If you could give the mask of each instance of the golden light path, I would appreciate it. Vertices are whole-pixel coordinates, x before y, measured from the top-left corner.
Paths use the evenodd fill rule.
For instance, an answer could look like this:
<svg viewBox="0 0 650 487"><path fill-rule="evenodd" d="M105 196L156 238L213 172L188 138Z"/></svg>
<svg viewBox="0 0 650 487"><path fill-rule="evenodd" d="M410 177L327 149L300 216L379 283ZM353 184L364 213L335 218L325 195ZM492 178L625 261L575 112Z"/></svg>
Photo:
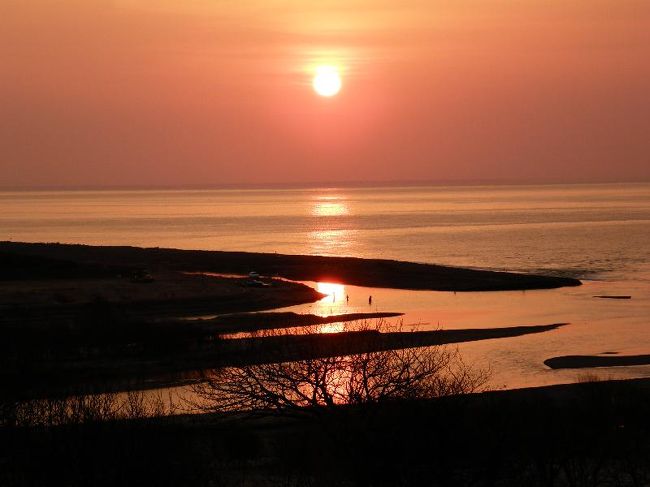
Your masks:
<svg viewBox="0 0 650 487"><path fill-rule="evenodd" d="M350 209L346 201L346 197L338 193L333 194L321 194L313 198L313 205L311 208L311 214L314 216L324 217L343 216L350 214Z"/></svg>
<svg viewBox="0 0 650 487"><path fill-rule="evenodd" d="M315 314L324 315L333 314L343 312L340 308L346 306L347 299L345 285L335 283L317 282L316 287L317 291L327 295L327 297L315 303L318 307ZM318 333L337 333L345 330L345 324L341 322L321 325L318 329Z"/></svg>
<svg viewBox="0 0 650 487"><path fill-rule="evenodd" d="M339 194L321 194L313 199L313 203L309 211L310 215L318 218L309 234L308 238L311 243L313 253L319 255L344 255L349 253L349 248L354 230L344 228L344 221L338 217L344 218L351 213L345 197Z"/></svg>
<svg viewBox="0 0 650 487"><path fill-rule="evenodd" d="M349 214L349 210L345 203L333 201L334 202L320 202L316 203L312 209L312 214L315 216L340 216Z"/></svg>

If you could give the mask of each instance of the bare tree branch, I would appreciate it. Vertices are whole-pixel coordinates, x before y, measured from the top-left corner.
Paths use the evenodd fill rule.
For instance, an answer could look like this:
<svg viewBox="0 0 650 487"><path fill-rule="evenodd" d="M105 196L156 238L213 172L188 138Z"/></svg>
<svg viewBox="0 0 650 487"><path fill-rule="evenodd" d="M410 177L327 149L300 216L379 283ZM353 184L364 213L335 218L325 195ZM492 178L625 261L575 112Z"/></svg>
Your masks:
<svg viewBox="0 0 650 487"><path fill-rule="evenodd" d="M316 358L291 362L249 365L221 369L208 376L207 380L194 386L194 392L200 398L192 403L195 408L204 411L230 412L235 411L262 414L271 412L291 415L310 414L339 405L375 403L400 399L420 399L476 392L488 381L488 371L474 369L463 362L458 349L441 346L425 347L378 351L344 356Z"/></svg>

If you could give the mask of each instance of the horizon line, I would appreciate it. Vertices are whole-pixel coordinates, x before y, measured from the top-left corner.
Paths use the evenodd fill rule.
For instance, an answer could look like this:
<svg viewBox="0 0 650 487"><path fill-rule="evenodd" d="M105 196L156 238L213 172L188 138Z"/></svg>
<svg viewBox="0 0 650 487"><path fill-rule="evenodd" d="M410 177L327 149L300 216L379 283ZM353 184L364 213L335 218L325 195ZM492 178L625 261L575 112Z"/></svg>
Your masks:
<svg viewBox="0 0 650 487"><path fill-rule="evenodd" d="M438 180L426 180L422 181L410 180L344 181L271 182L263 183L249 183L241 182L229 183L173 184L146 185L138 184L117 184L109 185L93 184L31 185L18 185L0 186L0 192L29 192L52 191L134 191L207 190L240 190L273 189L359 188L404 187L429 187L433 186L444 187L479 186L552 186L575 185L636 184L650 183L650 179L632 180L623 179L617 180L595 180L589 181L583 180L561 181L556 179L534 180L518 180L501 178L497 179Z"/></svg>

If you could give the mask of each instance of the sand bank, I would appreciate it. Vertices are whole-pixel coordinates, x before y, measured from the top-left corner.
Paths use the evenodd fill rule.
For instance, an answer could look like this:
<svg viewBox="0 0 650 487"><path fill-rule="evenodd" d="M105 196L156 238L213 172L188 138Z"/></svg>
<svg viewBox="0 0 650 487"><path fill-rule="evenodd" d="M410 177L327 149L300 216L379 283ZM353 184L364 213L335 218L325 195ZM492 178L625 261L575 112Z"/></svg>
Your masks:
<svg viewBox="0 0 650 487"><path fill-rule="evenodd" d="M324 324L357 321L373 320L385 318L401 317L404 313L392 312L350 313L326 316L321 316L310 314L299 314L291 312L260 312L258 313L237 313L217 316L216 318L201 321L202 325L211 328L214 332L221 333L250 332L273 329L300 327L306 327Z"/></svg>
<svg viewBox="0 0 650 487"><path fill-rule="evenodd" d="M544 364L553 369L574 368L608 367L621 366L627 366L650 365L650 355L613 355L609 354L604 356L595 355L591 356L585 355L561 356L548 359L544 361Z"/></svg>

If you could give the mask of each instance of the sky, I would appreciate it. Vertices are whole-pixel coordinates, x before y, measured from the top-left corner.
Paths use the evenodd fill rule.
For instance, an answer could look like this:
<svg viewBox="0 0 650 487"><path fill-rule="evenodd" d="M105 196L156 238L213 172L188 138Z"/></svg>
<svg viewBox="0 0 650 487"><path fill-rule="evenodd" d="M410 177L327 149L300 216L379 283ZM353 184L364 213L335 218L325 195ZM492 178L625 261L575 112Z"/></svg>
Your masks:
<svg viewBox="0 0 650 487"><path fill-rule="evenodd" d="M367 182L590 182L650 180L650 1L642 0L234 0L0 0L0 188L79 187L160 187ZM333 65L340 73L343 89L334 97L320 97L310 86L316 68Z"/></svg>

